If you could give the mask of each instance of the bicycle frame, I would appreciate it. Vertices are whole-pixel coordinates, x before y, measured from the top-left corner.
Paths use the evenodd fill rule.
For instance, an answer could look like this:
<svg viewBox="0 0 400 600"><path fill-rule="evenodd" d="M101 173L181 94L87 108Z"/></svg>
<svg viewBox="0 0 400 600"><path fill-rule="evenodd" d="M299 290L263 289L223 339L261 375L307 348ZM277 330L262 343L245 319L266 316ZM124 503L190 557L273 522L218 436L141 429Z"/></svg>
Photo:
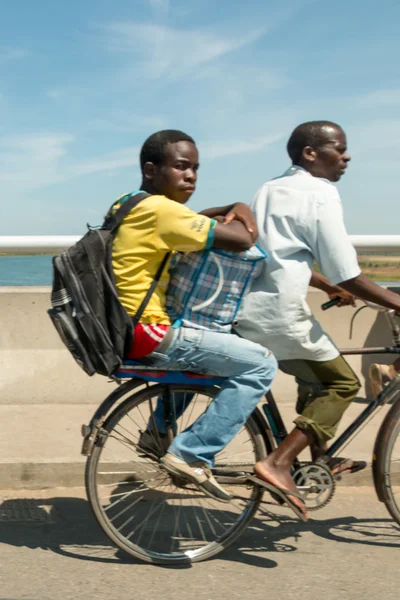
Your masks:
<svg viewBox="0 0 400 600"><path fill-rule="evenodd" d="M390 402L400 401L400 377L396 377L388 386L386 386L378 396L370 401L368 405L361 413L346 429L330 447L325 456L329 458L335 456L338 452L348 441L362 426L371 415L380 407ZM288 435L288 433L273 395L270 391L266 395L266 402L262 404L263 411L277 445ZM400 346L391 346L389 347L346 349L341 350L341 356L352 355L400 354Z"/></svg>
<svg viewBox="0 0 400 600"><path fill-rule="evenodd" d="M327 456L332 457L345 445L350 438L378 408L392 401L395 402L400 399L400 378L396 377L389 385L385 387L382 391L376 398L372 399L366 408L361 413L346 429L330 447L327 452ZM394 346L387 348L372 348L360 349L360 352L355 352L351 350L344 350L340 353L344 356L356 354L364 355L379 354L386 354L388 353L400 355L400 346Z"/></svg>
<svg viewBox="0 0 400 600"><path fill-rule="evenodd" d="M111 408L126 394L143 385L149 385L148 381L138 378L125 383L111 393L99 406L88 425L82 425L82 434L84 438L82 449L82 454L89 455L92 449L96 431L100 428ZM337 453L376 410L388 402L400 400L400 377L398 377L380 393L348 427L330 447L325 455L327 458L332 457ZM268 451L272 451L273 438L278 446L288 433L271 390L265 395L266 401L262 405L263 414L259 411L255 411L254 415L257 420ZM391 326L395 346L341 349L342 356L351 355L365 355L396 354L400 356L400 328L395 317L388 313L386 314ZM166 417L169 422L169 400L168 395L165 399ZM296 460L294 466L301 464ZM211 386L216 384L210 382Z"/></svg>

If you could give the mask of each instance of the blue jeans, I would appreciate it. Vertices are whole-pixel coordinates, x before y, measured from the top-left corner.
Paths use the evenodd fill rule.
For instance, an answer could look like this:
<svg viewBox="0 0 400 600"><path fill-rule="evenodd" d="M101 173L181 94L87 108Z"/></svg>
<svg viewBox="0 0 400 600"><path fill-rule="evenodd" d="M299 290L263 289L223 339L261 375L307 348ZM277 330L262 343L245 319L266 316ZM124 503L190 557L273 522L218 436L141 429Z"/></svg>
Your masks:
<svg viewBox="0 0 400 600"><path fill-rule="evenodd" d="M200 461L212 466L215 454L222 450L235 436L256 407L264 393L268 390L277 371L277 360L265 347L234 335L182 327L177 330L171 343L165 353L152 352L151 357L153 361L152 365L162 369L186 371L225 377L220 390L208 408L190 427L175 438L168 451L190 463ZM163 422L163 413L160 401L156 411L156 421L162 432Z"/></svg>

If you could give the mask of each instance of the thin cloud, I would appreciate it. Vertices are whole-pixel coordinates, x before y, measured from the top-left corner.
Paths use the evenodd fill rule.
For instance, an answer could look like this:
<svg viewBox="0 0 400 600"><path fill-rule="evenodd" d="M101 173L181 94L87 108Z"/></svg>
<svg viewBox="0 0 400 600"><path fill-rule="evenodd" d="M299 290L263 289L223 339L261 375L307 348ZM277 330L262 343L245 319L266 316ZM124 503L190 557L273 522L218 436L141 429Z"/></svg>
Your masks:
<svg viewBox="0 0 400 600"><path fill-rule="evenodd" d="M143 77L156 80L162 77L168 80L177 80L191 75L194 69L212 62L228 54L243 48L257 40L266 32L261 28L241 35L233 34L229 36L207 30L199 29L185 30L175 29L152 23L139 24L131 22L116 22L104 28L107 33L106 45L109 49L124 54L125 57L131 55L136 57L135 67L139 65Z"/></svg>
<svg viewBox="0 0 400 600"><path fill-rule="evenodd" d="M41 185L50 183L57 179L56 174L59 161L67 154L67 146L74 141L74 137L67 134L32 134L26 135L4 136L0 142L0 181L14 182L17 187L26 185L30 188L30 182L37 182Z"/></svg>
<svg viewBox="0 0 400 600"><path fill-rule="evenodd" d="M230 86L239 89L243 92L247 92L250 86L252 90L257 89L258 93L270 90L276 90L286 86L291 83L290 79L285 75L272 68L248 66L249 65L240 65L236 64L229 69L223 64L211 64L199 69L192 77L193 81L207 81L215 80L219 86L222 78L224 82L224 92ZM237 85L240 80L240 86Z"/></svg>
<svg viewBox="0 0 400 600"><path fill-rule="evenodd" d="M389 106L390 105L400 105L400 89L383 89L371 92L365 96L361 99L361 103L364 105Z"/></svg>
<svg viewBox="0 0 400 600"><path fill-rule="evenodd" d="M19 193L30 190L39 189L56 183L60 183L80 177L108 171L115 171L126 168L135 168L138 164L139 146L133 146L126 147L82 161L72 160L69 148L76 140L74 136L67 134L38 134L25 136L10 136L1 140L0 145L0 181L7 183L10 192ZM228 140L199 144L203 160L208 160L258 151L283 138L282 133L260 138L251 141L241 140Z"/></svg>
<svg viewBox="0 0 400 600"><path fill-rule="evenodd" d="M95 173L116 170L123 168L136 166L138 162L139 147L128 147L81 163L71 166L67 171L66 178L72 178Z"/></svg>
<svg viewBox="0 0 400 600"><path fill-rule="evenodd" d="M137 165L139 149L138 147L129 147L78 162L71 159L68 148L75 140L74 136L66 134L38 134L23 136L11 136L3 138L0 143L0 181L5 182L11 192L20 193L24 191L42 188L52 184L64 182L82 176L102 172L116 170Z"/></svg>
<svg viewBox="0 0 400 600"><path fill-rule="evenodd" d="M167 17L169 11L170 5L170 4L169 0L148 0L148 2L156 19L163 19Z"/></svg>
<svg viewBox="0 0 400 600"><path fill-rule="evenodd" d="M55 88L51 89L49 89L46 93L47 97L53 100L57 100L61 98L65 95L65 91L61 89Z"/></svg>
<svg viewBox="0 0 400 600"><path fill-rule="evenodd" d="M275 143L284 137L283 133L260 138L252 141L240 140L229 140L209 143L205 143L200 146L202 158L207 159L221 158L229 156L255 152Z"/></svg>
<svg viewBox="0 0 400 600"><path fill-rule="evenodd" d="M128 111L119 110L113 113L107 118L98 118L90 120L86 125L88 130L105 132L110 133L119 133L123 134L130 133L137 135L137 131L142 131L151 132L167 128L168 122L165 117L154 115L145 115L132 113Z"/></svg>
<svg viewBox="0 0 400 600"><path fill-rule="evenodd" d="M27 51L21 48L4 46L0 46L0 64L22 59L28 54Z"/></svg>
<svg viewBox="0 0 400 600"><path fill-rule="evenodd" d="M373 149L374 152L374 160L377 160L376 151L393 148L397 149L400 145L400 119L377 119L358 125L349 127L348 132L351 148L350 148L354 155L361 154L370 154ZM389 156L383 156L384 160L388 160Z"/></svg>
<svg viewBox="0 0 400 600"><path fill-rule="evenodd" d="M115 170L128 167L130 168L138 165L139 147L132 146L101 156L85 162L70 166L66 172L65 177L70 178L98 172L103 172L109 170ZM281 133L275 135L256 139L251 141L241 140L234 140L218 141L199 145L201 151L202 159L206 160L210 159L227 157L229 156L255 152L267 147L282 139L285 136Z"/></svg>

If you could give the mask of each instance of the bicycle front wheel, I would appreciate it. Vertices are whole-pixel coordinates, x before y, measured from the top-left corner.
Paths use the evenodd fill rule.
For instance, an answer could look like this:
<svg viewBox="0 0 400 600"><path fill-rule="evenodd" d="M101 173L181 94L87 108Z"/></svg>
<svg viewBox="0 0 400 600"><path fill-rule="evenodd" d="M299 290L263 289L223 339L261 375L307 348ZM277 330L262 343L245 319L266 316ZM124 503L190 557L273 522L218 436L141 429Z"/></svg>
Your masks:
<svg viewBox="0 0 400 600"><path fill-rule="evenodd" d="M232 442L215 457L214 475L234 498L228 505L207 497L193 484L187 480L172 476L162 469L156 456L146 455L138 445L141 434L152 423L152 435L162 454L165 441L154 428L154 414L158 399L168 392L177 433L186 429L204 412L218 391L214 388L158 384L139 391L128 398L111 413L98 436L86 466L86 485L89 501L99 523L110 539L120 548L129 554L144 561L161 564L179 564L205 560L219 553L236 539L251 520L259 505L262 495L262 488L238 479L241 473L251 472L255 462L266 456L265 446L256 421L251 417Z"/></svg>
<svg viewBox="0 0 400 600"><path fill-rule="evenodd" d="M384 502L389 512L396 522L400 525L400 398L391 408L382 424L378 434L374 450L373 473L375 486L379 499Z"/></svg>

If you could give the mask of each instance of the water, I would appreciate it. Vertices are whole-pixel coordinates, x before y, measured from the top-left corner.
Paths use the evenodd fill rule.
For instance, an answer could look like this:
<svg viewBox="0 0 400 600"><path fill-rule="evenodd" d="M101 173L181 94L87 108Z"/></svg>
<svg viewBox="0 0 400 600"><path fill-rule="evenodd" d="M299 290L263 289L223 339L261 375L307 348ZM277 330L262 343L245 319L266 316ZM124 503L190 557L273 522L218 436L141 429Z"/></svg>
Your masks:
<svg viewBox="0 0 400 600"><path fill-rule="evenodd" d="M36 255L34 256L0 256L0 286L49 286L52 282L52 264L51 266L52 256ZM379 282L380 285L395 286L399 285L399 282Z"/></svg>
<svg viewBox="0 0 400 600"><path fill-rule="evenodd" d="M0 256L0 286L49 286L52 282L52 256L37 255L35 256Z"/></svg>

